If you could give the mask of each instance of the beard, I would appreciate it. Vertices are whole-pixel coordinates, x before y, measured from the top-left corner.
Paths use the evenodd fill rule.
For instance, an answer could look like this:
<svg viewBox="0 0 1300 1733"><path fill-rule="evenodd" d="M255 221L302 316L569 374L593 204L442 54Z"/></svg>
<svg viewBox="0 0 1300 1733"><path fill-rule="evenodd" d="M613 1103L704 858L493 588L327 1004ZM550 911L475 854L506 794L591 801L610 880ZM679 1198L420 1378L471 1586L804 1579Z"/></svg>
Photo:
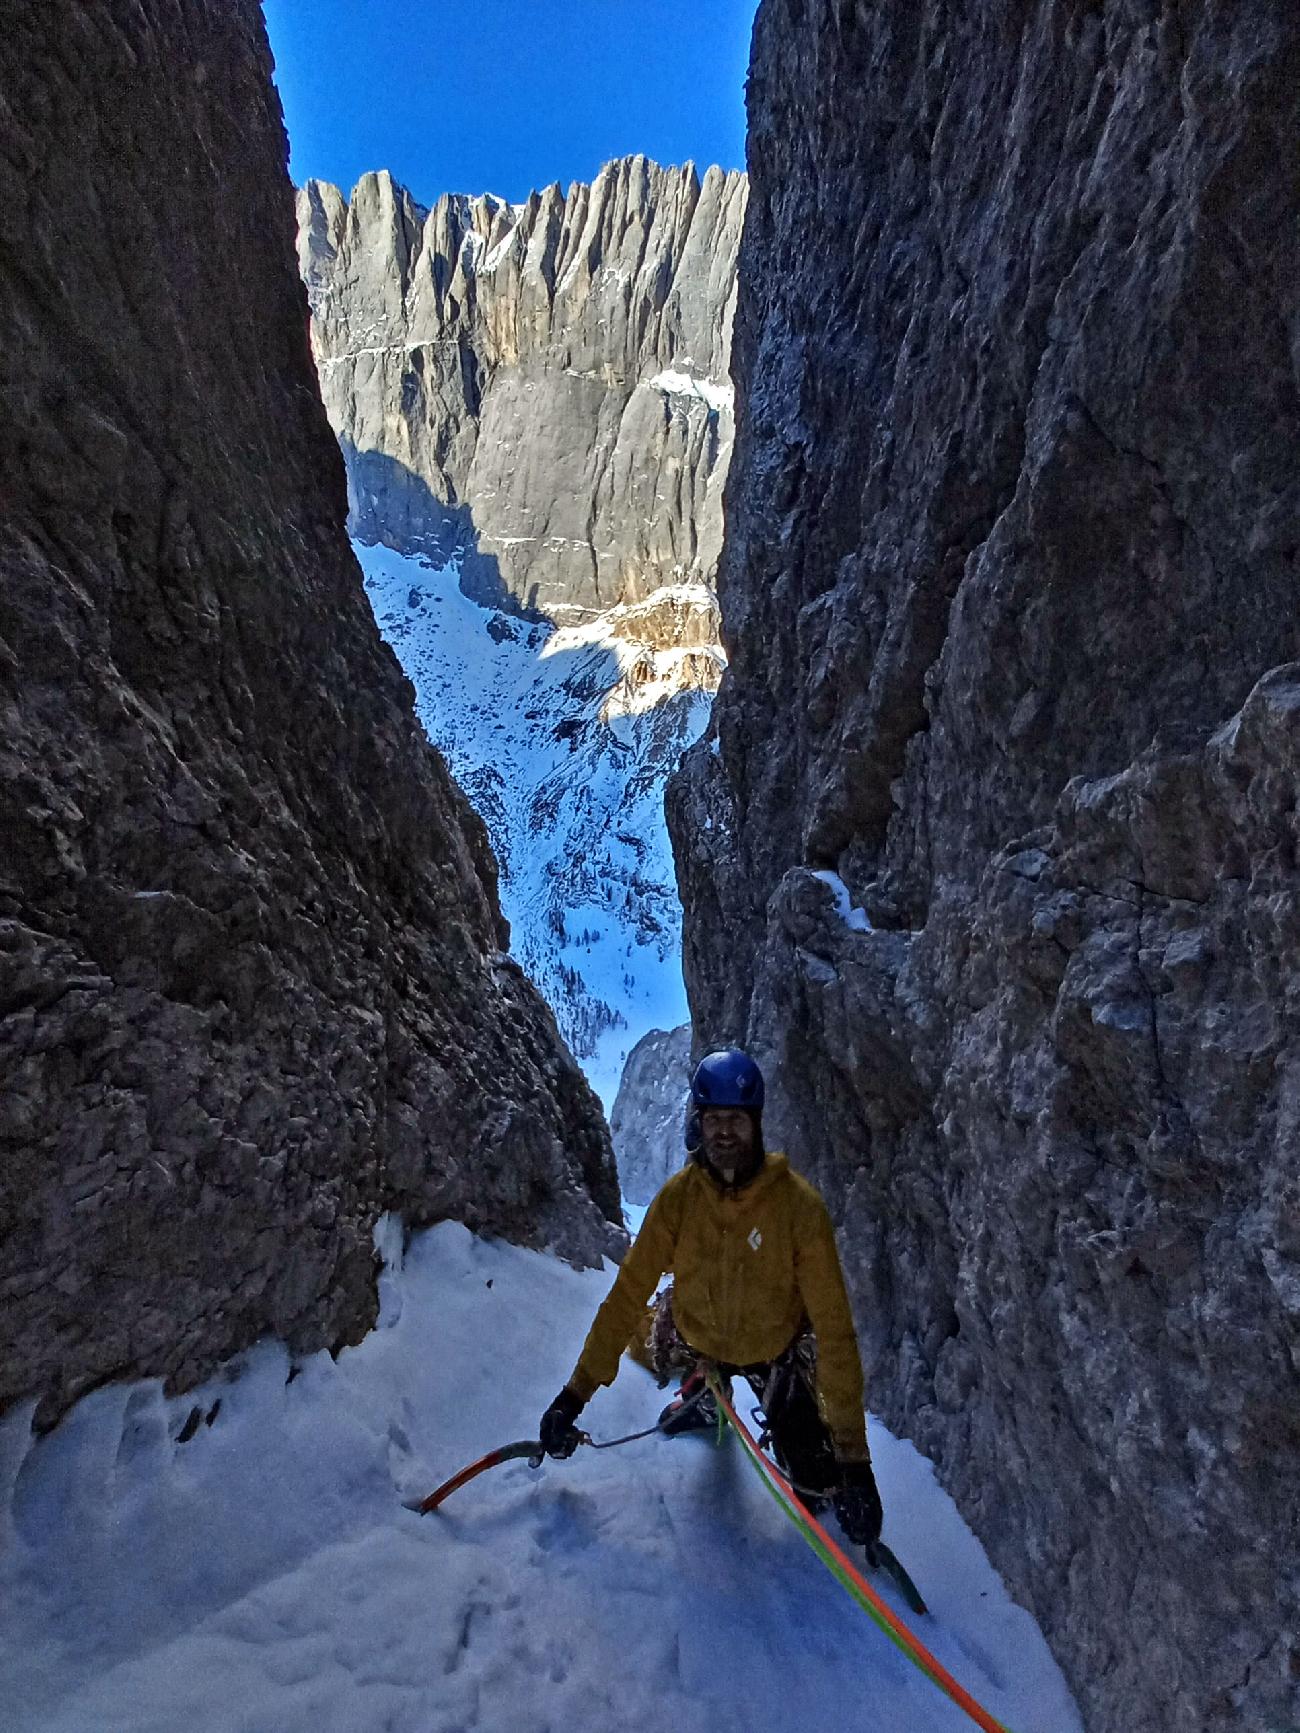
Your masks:
<svg viewBox="0 0 1300 1733"><path fill-rule="evenodd" d="M695 1154L725 1189L734 1190L742 1187L755 1177L763 1164L765 1153L761 1131L761 1123L757 1115L753 1115L753 1134L748 1146L741 1144L739 1140L729 1140L712 1148L706 1142Z"/></svg>
<svg viewBox="0 0 1300 1733"><path fill-rule="evenodd" d="M763 1163L763 1152L751 1149L736 1166L724 1167L706 1156L705 1163L725 1190L740 1190L756 1176Z"/></svg>

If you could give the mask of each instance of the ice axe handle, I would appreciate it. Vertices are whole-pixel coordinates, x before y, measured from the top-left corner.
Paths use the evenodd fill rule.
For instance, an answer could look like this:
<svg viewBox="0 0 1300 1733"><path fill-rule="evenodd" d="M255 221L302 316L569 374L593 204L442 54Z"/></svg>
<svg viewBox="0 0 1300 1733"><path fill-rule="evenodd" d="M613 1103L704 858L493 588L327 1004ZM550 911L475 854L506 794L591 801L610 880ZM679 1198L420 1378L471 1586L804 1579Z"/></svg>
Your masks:
<svg viewBox="0 0 1300 1733"><path fill-rule="evenodd" d="M407 1507L424 1515L439 1508L443 1501L462 1486L483 1472L504 1462L526 1458L532 1466L540 1465L544 1453L539 1439L517 1441L494 1450L462 1470L422 1500L408 1502Z"/></svg>

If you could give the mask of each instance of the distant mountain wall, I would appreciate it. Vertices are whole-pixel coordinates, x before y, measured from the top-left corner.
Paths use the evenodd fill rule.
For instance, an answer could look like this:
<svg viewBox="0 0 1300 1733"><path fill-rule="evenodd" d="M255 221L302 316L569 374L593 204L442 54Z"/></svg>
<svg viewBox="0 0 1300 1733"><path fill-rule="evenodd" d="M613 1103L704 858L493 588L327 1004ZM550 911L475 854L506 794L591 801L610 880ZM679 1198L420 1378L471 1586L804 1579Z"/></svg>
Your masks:
<svg viewBox="0 0 1300 1733"><path fill-rule="evenodd" d="M622 1189L628 1203L647 1206L661 1186L686 1160L684 1136L690 1074L691 1026L687 1023L669 1031L651 1029L630 1051L609 1122Z"/></svg>
<svg viewBox="0 0 1300 1733"><path fill-rule="evenodd" d="M0 325L0 1408L31 1395L43 1424L87 1388L115 1376L158 1375L183 1388L267 1330L304 1350L357 1339L376 1313L373 1223L388 1208L419 1224L446 1216L591 1261L617 1241L618 1187L599 1107L506 947L487 835L418 729L409 685L377 633L345 533L344 470L317 391L295 258L293 199L261 8L254 0L114 0L41 6L0 3L5 50Z"/></svg>
<svg viewBox="0 0 1300 1733"><path fill-rule="evenodd" d="M873 1410L920 1442L1065 1666L1091 1733L1261 1733L1300 1726L1300 397L1299 8L1271 0L762 0L748 85L750 192L735 333L737 426L719 592L728 662L710 732L669 792L696 1039L748 1041L770 1073L772 1131L831 1198L857 1303Z"/></svg>
<svg viewBox="0 0 1300 1733"><path fill-rule="evenodd" d="M722 536L722 492L732 441L730 337L736 289L736 257L748 186L742 174L660 167L639 156L608 163L593 183L548 187L517 206L486 196L445 195L427 211L384 172L365 175L348 201L333 185L312 181L298 194L300 266L311 300L313 341L325 405L345 453L352 529L361 540L438 556L460 549L463 587L484 602L565 620L643 599L665 582L713 582Z"/></svg>

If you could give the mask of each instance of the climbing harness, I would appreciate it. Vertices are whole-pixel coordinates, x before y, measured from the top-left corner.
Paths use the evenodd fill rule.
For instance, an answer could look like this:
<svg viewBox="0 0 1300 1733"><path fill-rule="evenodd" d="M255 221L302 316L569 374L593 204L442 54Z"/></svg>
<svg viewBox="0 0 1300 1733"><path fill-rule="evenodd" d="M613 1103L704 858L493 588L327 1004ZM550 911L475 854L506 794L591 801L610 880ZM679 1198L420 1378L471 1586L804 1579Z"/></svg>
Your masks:
<svg viewBox="0 0 1300 1733"><path fill-rule="evenodd" d="M1008 1729L985 1710L952 1676L870 1586L826 1530L800 1502L788 1478L760 1451L757 1442L739 1417L717 1373L711 1370L706 1381L749 1457L782 1510L792 1520L821 1559L901 1652L980 1727L987 1733L1009 1733Z"/></svg>

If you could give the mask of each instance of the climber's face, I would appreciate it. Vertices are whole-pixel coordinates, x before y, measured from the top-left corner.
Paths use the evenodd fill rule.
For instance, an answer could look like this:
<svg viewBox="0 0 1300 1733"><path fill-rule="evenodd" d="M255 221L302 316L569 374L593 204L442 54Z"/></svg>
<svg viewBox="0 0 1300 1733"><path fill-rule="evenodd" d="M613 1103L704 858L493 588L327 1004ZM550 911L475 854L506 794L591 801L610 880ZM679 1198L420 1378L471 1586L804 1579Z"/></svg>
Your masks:
<svg viewBox="0 0 1300 1733"><path fill-rule="evenodd" d="M736 1108L704 1108L700 1114L701 1132L705 1155L712 1166L729 1184L736 1173L747 1165L754 1149L754 1124L748 1110Z"/></svg>

